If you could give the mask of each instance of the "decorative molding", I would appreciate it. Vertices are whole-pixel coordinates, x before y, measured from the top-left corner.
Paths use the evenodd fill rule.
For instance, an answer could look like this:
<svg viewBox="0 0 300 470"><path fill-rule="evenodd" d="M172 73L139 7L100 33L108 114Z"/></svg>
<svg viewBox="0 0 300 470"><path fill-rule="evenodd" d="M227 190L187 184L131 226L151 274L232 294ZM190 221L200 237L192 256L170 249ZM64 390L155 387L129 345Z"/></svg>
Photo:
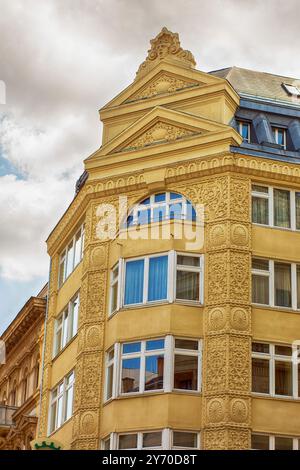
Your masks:
<svg viewBox="0 0 300 470"><path fill-rule="evenodd" d="M170 31L164 26L161 31L154 39L150 40L151 47L149 51L146 59L140 66L136 75L136 81L145 75L161 60L168 58L175 59L180 65L180 63L185 67L194 68L196 64L195 60L191 52L181 48L178 33L174 33Z"/></svg>

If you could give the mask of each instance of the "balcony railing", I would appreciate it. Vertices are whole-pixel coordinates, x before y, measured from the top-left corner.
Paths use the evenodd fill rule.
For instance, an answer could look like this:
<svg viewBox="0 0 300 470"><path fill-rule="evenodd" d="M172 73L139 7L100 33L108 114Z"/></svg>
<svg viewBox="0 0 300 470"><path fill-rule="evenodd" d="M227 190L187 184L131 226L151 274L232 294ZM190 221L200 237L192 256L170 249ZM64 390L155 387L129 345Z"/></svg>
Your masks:
<svg viewBox="0 0 300 470"><path fill-rule="evenodd" d="M13 424L13 420L12 417L15 412L17 409L17 407L2 405L0 405L0 427L3 426L10 426Z"/></svg>

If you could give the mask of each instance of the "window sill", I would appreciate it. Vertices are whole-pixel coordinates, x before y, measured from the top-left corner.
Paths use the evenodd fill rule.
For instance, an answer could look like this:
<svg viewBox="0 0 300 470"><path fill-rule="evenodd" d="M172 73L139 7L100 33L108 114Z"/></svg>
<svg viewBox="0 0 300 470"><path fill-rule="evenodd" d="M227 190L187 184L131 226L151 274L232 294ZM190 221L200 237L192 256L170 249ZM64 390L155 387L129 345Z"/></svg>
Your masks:
<svg viewBox="0 0 300 470"><path fill-rule="evenodd" d="M292 308L288 307L283 307L273 306L262 304L253 303L250 305L254 308L258 308L268 310L283 312L283 313L288 312L286 313L300 314L300 310L298 309L296 310Z"/></svg>
<svg viewBox="0 0 300 470"><path fill-rule="evenodd" d="M123 394L113 398L111 398L103 403L103 407L108 405L114 401L118 401L126 399L152 396L173 395L178 395L183 396L181 395L194 396L201 396L203 392L199 391L187 390L181 390L173 389L175 390L165 392L163 391L152 391L141 393Z"/></svg>
<svg viewBox="0 0 300 470"><path fill-rule="evenodd" d="M274 396L267 394L252 392L251 395L254 398L264 399L280 401L287 402L293 402L300 403L300 397L283 396L275 395Z"/></svg>
<svg viewBox="0 0 300 470"><path fill-rule="evenodd" d="M272 225L265 224L261 224L253 222L252 221L252 225L257 226L255 227L260 227L272 229L277 230L282 230L286 232L289 232L296 233L300 234L300 230L298 229L293 229L289 227L280 227Z"/></svg>
<svg viewBox="0 0 300 470"><path fill-rule="evenodd" d="M64 346L64 348L59 351L52 359L52 364L61 356L70 345L74 342L78 335L78 333L76 333L76 335L72 337L68 343Z"/></svg>
<svg viewBox="0 0 300 470"><path fill-rule="evenodd" d="M57 428L53 431L51 433L47 434L48 439L49 438L53 436L54 436L54 434L61 430L66 424L70 422L73 417L73 414L69 419L64 422L61 426Z"/></svg>
<svg viewBox="0 0 300 470"><path fill-rule="evenodd" d="M182 305L192 307L199 307L203 308L204 304L197 301L179 300L178 298L176 301L170 302L166 300L161 301L157 301L149 303L141 304L133 304L126 306L124 306L118 310L116 310L110 314L108 316L108 320L109 320L115 316L116 314L130 310L147 308L154 307L158 307L164 305Z"/></svg>

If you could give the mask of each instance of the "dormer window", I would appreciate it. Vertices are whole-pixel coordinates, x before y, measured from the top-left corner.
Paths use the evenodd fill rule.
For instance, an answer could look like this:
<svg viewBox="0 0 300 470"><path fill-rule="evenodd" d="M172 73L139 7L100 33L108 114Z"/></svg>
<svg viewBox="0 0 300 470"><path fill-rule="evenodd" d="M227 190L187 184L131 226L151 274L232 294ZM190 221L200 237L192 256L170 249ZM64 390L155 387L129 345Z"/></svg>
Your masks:
<svg viewBox="0 0 300 470"><path fill-rule="evenodd" d="M238 131L239 133L242 137L244 142L250 143L250 123L243 121L237 121Z"/></svg>
<svg viewBox="0 0 300 470"><path fill-rule="evenodd" d="M275 141L275 143L279 145L284 149L286 149L286 130L282 128L276 127L272 127L273 134Z"/></svg>
<svg viewBox="0 0 300 470"><path fill-rule="evenodd" d="M300 97L300 88L297 86L285 83L282 84L282 85L285 90L286 90L289 95L297 97Z"/></svg>

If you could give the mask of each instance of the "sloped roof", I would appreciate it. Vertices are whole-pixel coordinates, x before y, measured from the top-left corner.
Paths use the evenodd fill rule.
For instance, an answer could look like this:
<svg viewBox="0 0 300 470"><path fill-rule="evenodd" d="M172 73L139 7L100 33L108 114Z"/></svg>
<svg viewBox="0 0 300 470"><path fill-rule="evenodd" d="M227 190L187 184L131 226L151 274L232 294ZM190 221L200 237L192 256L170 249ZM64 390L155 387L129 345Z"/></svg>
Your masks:
<svg viewBox="0 0 300 470"><path fill-rule="evenodd" d="M231 67L209 72L212 75L222 78L227 79L229 82L238 93L241 93L275 100L287 102L300 105L300 97L296 97L289 94L282 85L283 83L296 86L300 89L300 79L271 74L269 73L246 69L233 66Z"/></svg>

